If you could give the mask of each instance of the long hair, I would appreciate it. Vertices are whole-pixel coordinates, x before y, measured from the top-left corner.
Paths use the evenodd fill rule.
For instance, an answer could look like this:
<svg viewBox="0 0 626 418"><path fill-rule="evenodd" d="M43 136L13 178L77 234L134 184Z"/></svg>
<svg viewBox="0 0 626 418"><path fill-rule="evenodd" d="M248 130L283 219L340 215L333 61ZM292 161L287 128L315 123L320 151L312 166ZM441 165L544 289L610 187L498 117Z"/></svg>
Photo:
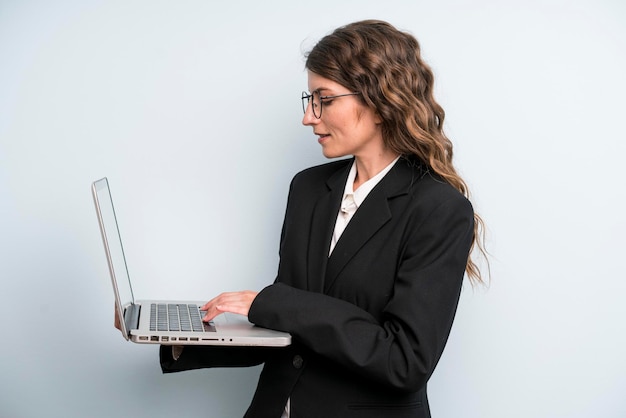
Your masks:
<svg viewBox="0 0 626 418"><path fill-rule="evenodd" d="M365 20L343 26L321 39L306 56L306 69L338 83L352 91L359 92L360 100L378 113L382 120L382 133L385 146L401 155L415 155L440 177L469 199L469 191L467 185L456 171L452 163L453 151L452 143L443 132L445 113L442 107L435 101L433 93L434 77L430 67L422 60L419 43L412 35L398 30L387 22L375 20ZM466 267L466 271L471 283L485 283L478 266L471 255L476 245L487 261L484 243L484 224L482 218L475 213L474 236Z"/></svg>

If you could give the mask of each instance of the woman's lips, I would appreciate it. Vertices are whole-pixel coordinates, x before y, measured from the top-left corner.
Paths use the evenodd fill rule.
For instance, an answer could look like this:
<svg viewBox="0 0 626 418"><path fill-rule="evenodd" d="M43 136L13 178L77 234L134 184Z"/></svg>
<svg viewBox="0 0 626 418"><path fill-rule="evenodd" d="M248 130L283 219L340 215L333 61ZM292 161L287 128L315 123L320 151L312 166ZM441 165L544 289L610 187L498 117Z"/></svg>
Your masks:
<svg viewBox="0 0 626 418"><path fill-rule="evenodd" d="M318 142L321 143L325 141L326 139L330 137L330 135L328 134L317 134L318 136Z"/></svg>

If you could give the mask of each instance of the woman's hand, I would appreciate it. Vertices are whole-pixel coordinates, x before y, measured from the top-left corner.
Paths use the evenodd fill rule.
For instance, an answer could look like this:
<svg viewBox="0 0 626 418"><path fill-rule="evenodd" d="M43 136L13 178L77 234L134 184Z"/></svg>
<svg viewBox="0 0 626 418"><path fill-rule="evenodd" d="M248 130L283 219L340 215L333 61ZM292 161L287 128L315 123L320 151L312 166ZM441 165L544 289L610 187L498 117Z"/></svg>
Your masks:
<svg viewBox="0 0 626 418"><path fill-rule="evenodd" d="M118 314L118 311L116 306L114 306L114 327L119 330L121 331L121 327L120 318Z"/></svg>
<svg viewBox="0 0 626 418"><path fill-rule="evenodd" d="M211 320L221 313L228 312L239 314L247 316L252 303L259 292L248 291L230 292L222 293L208 302L199 309L202 311L206 311L206 315L203 317L203 321L207 322Z"/></svg>

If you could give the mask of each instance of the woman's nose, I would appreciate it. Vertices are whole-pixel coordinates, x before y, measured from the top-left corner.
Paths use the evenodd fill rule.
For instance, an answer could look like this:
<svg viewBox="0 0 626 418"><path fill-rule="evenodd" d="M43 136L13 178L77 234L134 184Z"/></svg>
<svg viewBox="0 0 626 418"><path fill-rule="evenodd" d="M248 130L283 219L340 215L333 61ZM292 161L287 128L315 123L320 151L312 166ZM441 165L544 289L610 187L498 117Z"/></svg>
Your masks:
<svg viewBox="0 0 626 418"><path fill-rule="evenodd" d="M307 107L302 120L302 124L306 126L308 126L316 124L319 120L313 113L312 109L312 105L310 102Z"/></svg>

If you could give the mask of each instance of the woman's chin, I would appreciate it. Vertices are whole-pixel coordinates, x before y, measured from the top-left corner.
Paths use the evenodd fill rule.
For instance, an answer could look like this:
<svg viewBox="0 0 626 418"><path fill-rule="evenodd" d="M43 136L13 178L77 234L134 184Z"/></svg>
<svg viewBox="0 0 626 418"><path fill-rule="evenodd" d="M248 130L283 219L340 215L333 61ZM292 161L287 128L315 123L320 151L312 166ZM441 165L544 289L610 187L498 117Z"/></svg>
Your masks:
<svg viewBox="0 0 626 418"><path fill-rule="evenodd" d="M331 150L326 148L322 148L322 152L325 157L330 159L334 158L338 158L346 156L347 154Z"/></svg>

